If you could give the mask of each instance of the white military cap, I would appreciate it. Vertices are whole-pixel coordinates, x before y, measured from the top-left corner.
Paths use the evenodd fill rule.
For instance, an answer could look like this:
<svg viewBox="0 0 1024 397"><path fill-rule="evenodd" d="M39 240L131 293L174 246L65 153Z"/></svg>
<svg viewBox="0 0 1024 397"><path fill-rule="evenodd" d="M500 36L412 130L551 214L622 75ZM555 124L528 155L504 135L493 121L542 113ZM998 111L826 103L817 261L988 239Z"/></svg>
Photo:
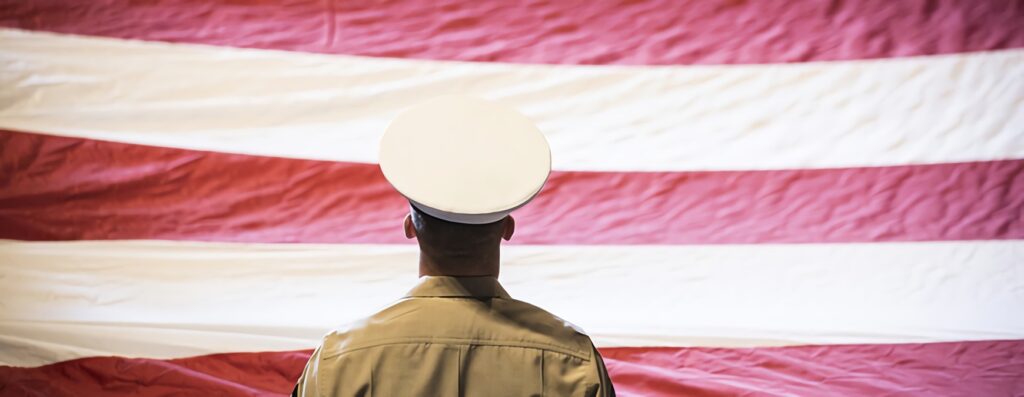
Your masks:
<svg viewBox="0 0 1024 397"><path fill-rule="evenodd" d="M414 207L431 216L457 223L480 224L495 222L527 203L539 192L547 179L551 168L550 148L545 138L532 121L513 109L490 101L464 96L446 96L412 107L399 114L386 129L380 144L379 163L385 177Z"/></svg>

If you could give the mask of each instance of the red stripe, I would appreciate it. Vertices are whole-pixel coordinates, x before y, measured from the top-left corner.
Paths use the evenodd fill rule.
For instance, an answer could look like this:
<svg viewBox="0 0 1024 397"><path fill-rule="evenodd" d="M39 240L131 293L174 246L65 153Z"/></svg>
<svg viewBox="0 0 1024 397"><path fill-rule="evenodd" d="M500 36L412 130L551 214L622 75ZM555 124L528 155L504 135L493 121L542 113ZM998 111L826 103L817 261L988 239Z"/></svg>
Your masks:
<svg viewBox="0 0 1024 397"><path fill-rule="evenodd" d="M233 353L167 360L115 357L97 357L71 360L34 368L23 368L0 366L0 397L121 396L255 396L282 395L291 391L312 351L260 353Z"/></svg>
<svg viewBox="0 0 1024 397"><path fill-rule="evenodd" d="M1024 4L1013 0L898 1L884 0L830 1L753 1L657 0L624 2L573 0L536 2L451 0L346 2L314 0L214 1L136 1L132 0L88 1L60 0L40 1L0 0L0 26L86 35L324 53L472 61L577 64L732 64L821 61L896 57L1024 47Z"/></svg>
<svg viewBox="0 0 1024 397"><path fill-rule="evenodd" d="M601 350L616 388L622 395L711 397L716 396L916 396L974 397L1021 396L1024 391L1024 340L919 344L805 346L797 347L732 349L718 348L622 348Z"/></svg>
<svg viewBox="0 0 1024 397"><path fill-rule="evenodd" d="M990 396L1018 396L1024 391L1024 340L917 344L805 346L797 347L732 349L722 348L607 348L601 350L617 393L622 396L688 396L703 397L749 395L766 396L870 396L893 395ZM290 392L311 351L263 353L232 353L170 360L112 357L98 357L72 360L35 368L0 367L0 396L104 396L211 395L226 396L281 395Z"/></svg>
<svg viewBox="0 0 1024 397"><path fill-rule="evenodd" d="M1024 160L886 167L809 170L698 172L554 172L539 197L516 213L518 229L513 242L535 244L676 244L869 242L1024 238ZM387 183L376 165L278 158L177 149L0 131L0 238L34 240L160 239L249 242L406 243L399 224L409 207Z"/></svg>

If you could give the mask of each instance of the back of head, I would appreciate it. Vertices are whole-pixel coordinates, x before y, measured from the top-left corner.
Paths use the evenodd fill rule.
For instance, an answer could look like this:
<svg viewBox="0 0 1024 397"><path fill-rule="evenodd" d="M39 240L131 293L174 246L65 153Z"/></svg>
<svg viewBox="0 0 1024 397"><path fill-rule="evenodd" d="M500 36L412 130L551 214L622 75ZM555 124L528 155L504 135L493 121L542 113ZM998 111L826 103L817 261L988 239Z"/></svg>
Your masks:
<svg viewBox="0 0 1024 397"><path fill-rule="evenodd" d="M414 208L411 212L411 219L415 229L417 239L421 249L444 254L449 257L470 257L484 249L489 249L498 244L503 234L504 226L504 219L495 222L483 224L468 224L446 221L429 215Z"/></svg>
<svg viewBox="0 0 1024 397"><path fill-rule="evenodd" d="M499 246L502 239L510 239L514 228L514 222L510 215L497 221L483 224L471 224L451 222L430 215L413 206L405 226L407 237L416 237L423 259L428 261L438 275L463 276L487 275L497 269L491 269L499 261Z"/></svg>

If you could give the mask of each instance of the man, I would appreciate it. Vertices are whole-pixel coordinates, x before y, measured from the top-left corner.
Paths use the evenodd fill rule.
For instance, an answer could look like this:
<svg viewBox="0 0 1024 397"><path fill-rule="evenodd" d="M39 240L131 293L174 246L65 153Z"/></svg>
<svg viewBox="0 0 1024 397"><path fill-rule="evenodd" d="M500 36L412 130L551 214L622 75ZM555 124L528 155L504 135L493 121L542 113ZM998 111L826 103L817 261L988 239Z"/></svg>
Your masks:
<svg viewBox="0 0 1024 397"><path fill-rule="evenodd" d="M537 307L511 298L498 282L500 241L512 238L516 225L509 213L530 201L540 191L550 172L550 150L541 132L527 119L515 111L487 101L463 97L444 97L405 111L394 120L383 137L380 150L381 169L390 183L411 202L411 211L404 221L405 236L417 239L420 250L418 284L402 299L349 329L328 334L312 356L296 386L296 395L318 397L341 396L615 396L602 359L588 337L570 324Z"/></svg>

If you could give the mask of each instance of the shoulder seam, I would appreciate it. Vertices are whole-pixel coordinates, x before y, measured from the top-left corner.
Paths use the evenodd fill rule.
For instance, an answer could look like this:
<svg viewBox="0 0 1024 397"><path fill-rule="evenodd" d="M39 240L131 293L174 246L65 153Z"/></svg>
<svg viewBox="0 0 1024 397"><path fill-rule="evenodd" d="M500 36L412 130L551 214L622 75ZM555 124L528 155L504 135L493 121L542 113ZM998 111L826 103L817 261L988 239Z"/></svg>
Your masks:
<svg viewBox="0 0 1024 397"><path fill-rule="evenodd" d="M592 358L589 352L579 351L555 345L538 342L495 340L485 340L462 338L440 337L401 337L395 338L380 339L370 343L358 344L341 349L322 356L322 360L337 357L345 354L364 349L389 345L406 344L434 344L467 345L528 348L566 354L589 362Z"/></svg>

